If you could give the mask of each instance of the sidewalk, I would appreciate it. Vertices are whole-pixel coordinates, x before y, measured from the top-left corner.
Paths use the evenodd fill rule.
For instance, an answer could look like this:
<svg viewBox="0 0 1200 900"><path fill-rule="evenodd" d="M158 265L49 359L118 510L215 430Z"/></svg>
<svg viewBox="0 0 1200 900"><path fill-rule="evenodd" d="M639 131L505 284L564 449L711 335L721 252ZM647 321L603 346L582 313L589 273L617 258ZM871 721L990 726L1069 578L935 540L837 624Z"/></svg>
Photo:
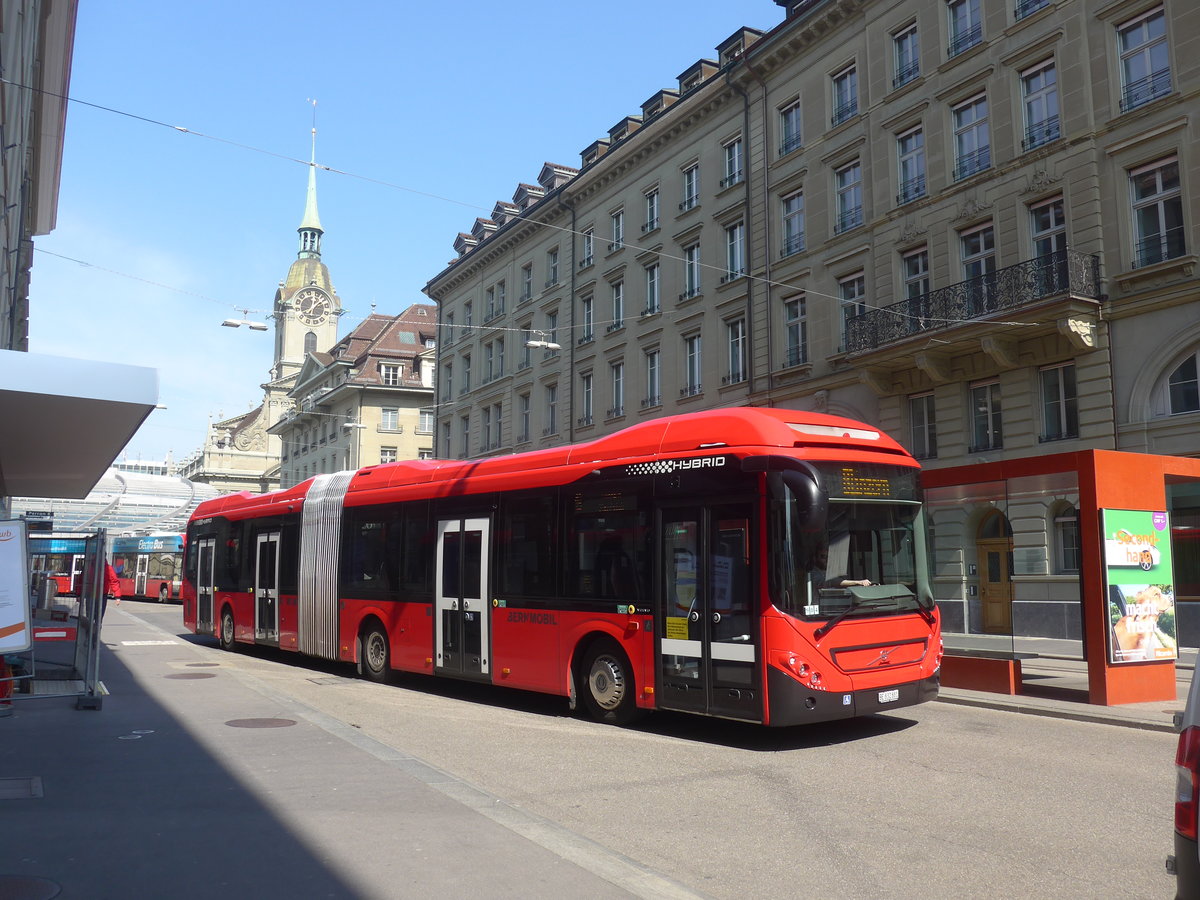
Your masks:
<svg viewBox="0 0 1200 900"><path fill-rule="evenodd" d="M77 710L71 697L16 699L11 716L0 718L0 814L8 825L0 855L0 897L10 900L62 897L117 898L136 896L187 898L271 896L386 898L402 895L556 898L564 896L681 898L697 896L681 885L557 825L530 814L302 705L245 681L214 662L221 654L162 631L131 614L110 609L102 637L100 674L109 692L101 711ZM1170 732L1173 712L1182 709L1192 669L1178 669L1178 700L1104 708L1071 699L1086 687L1086 666L1077 659L1038 658L1024 661L1025 696L1009 696L943 688L941 701L1023 713Z"/></svg>

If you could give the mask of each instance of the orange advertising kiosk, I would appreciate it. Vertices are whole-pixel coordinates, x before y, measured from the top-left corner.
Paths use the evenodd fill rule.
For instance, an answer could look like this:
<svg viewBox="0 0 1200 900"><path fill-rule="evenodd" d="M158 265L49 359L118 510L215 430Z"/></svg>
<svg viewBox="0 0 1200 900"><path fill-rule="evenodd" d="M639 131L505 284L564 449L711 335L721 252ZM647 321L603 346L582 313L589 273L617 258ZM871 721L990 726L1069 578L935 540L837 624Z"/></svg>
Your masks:
<svg viewBox="0 0 1200 900"><path fill-rule="evenodd" d="M1081 636L1088 675L1088 702L1102 706L1177 699L1174 657L1157 660L1151 652L1143 659L1122 648L1110 596L1124 606L1127 595L1133 614L1150 609L1145 597L1160 594L1151 582L1135 595L1131 585L1115 585L1113 554L1113 536L1103 532L1103 520L1108 513L1110 531L1119 520L1118 514L1139 515L1156 524L1145 529L1119 529L1118 537L1129 542L1144 563L1143 582L1166 577L1153 568L1158 559L1155 541L1169 555L1172 535L1161 513L1170 513L1169 485L1200 481L1200 459L1100 450L1090 450L922 471L922 486L928 492L980 483L1008 484L1033 478L1072 475L1078 491L1078 573ZM1008 693L1020 693L1020 654L998 654L988 657L957 656L949 648L943 669L944 685ZM1124 580L1140 580L1135 568ZM1148 537L1131 532L1161 530ZM980 616L987 615L980 597Z"/></svg>

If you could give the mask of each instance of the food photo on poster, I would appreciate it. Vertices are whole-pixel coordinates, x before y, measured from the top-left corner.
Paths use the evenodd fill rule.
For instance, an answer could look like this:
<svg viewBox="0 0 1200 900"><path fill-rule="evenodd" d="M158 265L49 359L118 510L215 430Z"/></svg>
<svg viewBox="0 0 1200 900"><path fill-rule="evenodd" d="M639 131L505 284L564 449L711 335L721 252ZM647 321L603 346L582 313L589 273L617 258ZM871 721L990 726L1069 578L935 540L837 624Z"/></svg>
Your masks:
<svg viewBox="0 0 1200 900"><path fill-rule="evenodd" d="M1174 660L1178 655L1169 521L1165 511L1115 510L1101 510L1104 535L1105 567L1110 620L1109 639L1110 663Z"/></svg>

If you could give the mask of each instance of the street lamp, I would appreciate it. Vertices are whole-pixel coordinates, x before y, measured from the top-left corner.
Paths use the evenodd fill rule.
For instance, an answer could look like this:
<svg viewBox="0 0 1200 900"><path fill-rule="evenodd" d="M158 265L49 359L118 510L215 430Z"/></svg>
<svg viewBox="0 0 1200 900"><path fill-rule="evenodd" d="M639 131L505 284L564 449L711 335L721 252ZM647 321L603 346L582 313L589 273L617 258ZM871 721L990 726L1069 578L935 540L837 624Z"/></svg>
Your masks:
<svg viewBox="0 0 1200 900"><path fill-rule="evenodd" d="M562 349L560 344L554 341L548 340L548 333L541 331L534 331L530 334L539 336L536 339L532 337L525 342L525 347L533 349L542 348L552 351L557 351Z"/></svg>
<svg viewBox="0 0 1200 900"><path fill-rule="evenodd" d="M236 328L245 325L251 330L258 331L266 331L270 328L266 323L251 321L246 318L250 310L243 310L243 314L244 318L240 319L229 318L224 320L221 326Z"/></svg>

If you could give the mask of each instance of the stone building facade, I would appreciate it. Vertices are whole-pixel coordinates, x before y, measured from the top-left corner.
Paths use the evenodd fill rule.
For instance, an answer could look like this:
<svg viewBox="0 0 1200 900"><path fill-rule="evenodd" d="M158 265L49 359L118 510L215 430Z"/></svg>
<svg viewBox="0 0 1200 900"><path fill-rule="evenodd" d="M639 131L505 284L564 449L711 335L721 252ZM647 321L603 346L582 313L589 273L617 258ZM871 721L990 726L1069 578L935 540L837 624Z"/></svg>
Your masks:
<svg viewBox="0 0 1200 900"><path fill-rule="evenodd" d="M874 423L902 441L928 468L953 470L957 484L930 492L938 596L948 633L1079 638L1079 486L1062 477L977 482L971 470L979 463L1099 449L1195 456L1200 450L1200 295L1196 269L1197 127L1199 6L1179 0L802 0L785 4L785 20L768 31L742 27L582 152L579 169L552 164L454 242L458 256L425 287L440 309L437 455L462 458L591 439L646 418L703 408L748 404L826 411ZM1178 529L1200 526L1200 489L1170 484L1170 511ZM1185 643L1200 644L1200 618L1183 601L1178 616ZM1180 600L1200 599L1200 577L1178 578Z"/></svg>

